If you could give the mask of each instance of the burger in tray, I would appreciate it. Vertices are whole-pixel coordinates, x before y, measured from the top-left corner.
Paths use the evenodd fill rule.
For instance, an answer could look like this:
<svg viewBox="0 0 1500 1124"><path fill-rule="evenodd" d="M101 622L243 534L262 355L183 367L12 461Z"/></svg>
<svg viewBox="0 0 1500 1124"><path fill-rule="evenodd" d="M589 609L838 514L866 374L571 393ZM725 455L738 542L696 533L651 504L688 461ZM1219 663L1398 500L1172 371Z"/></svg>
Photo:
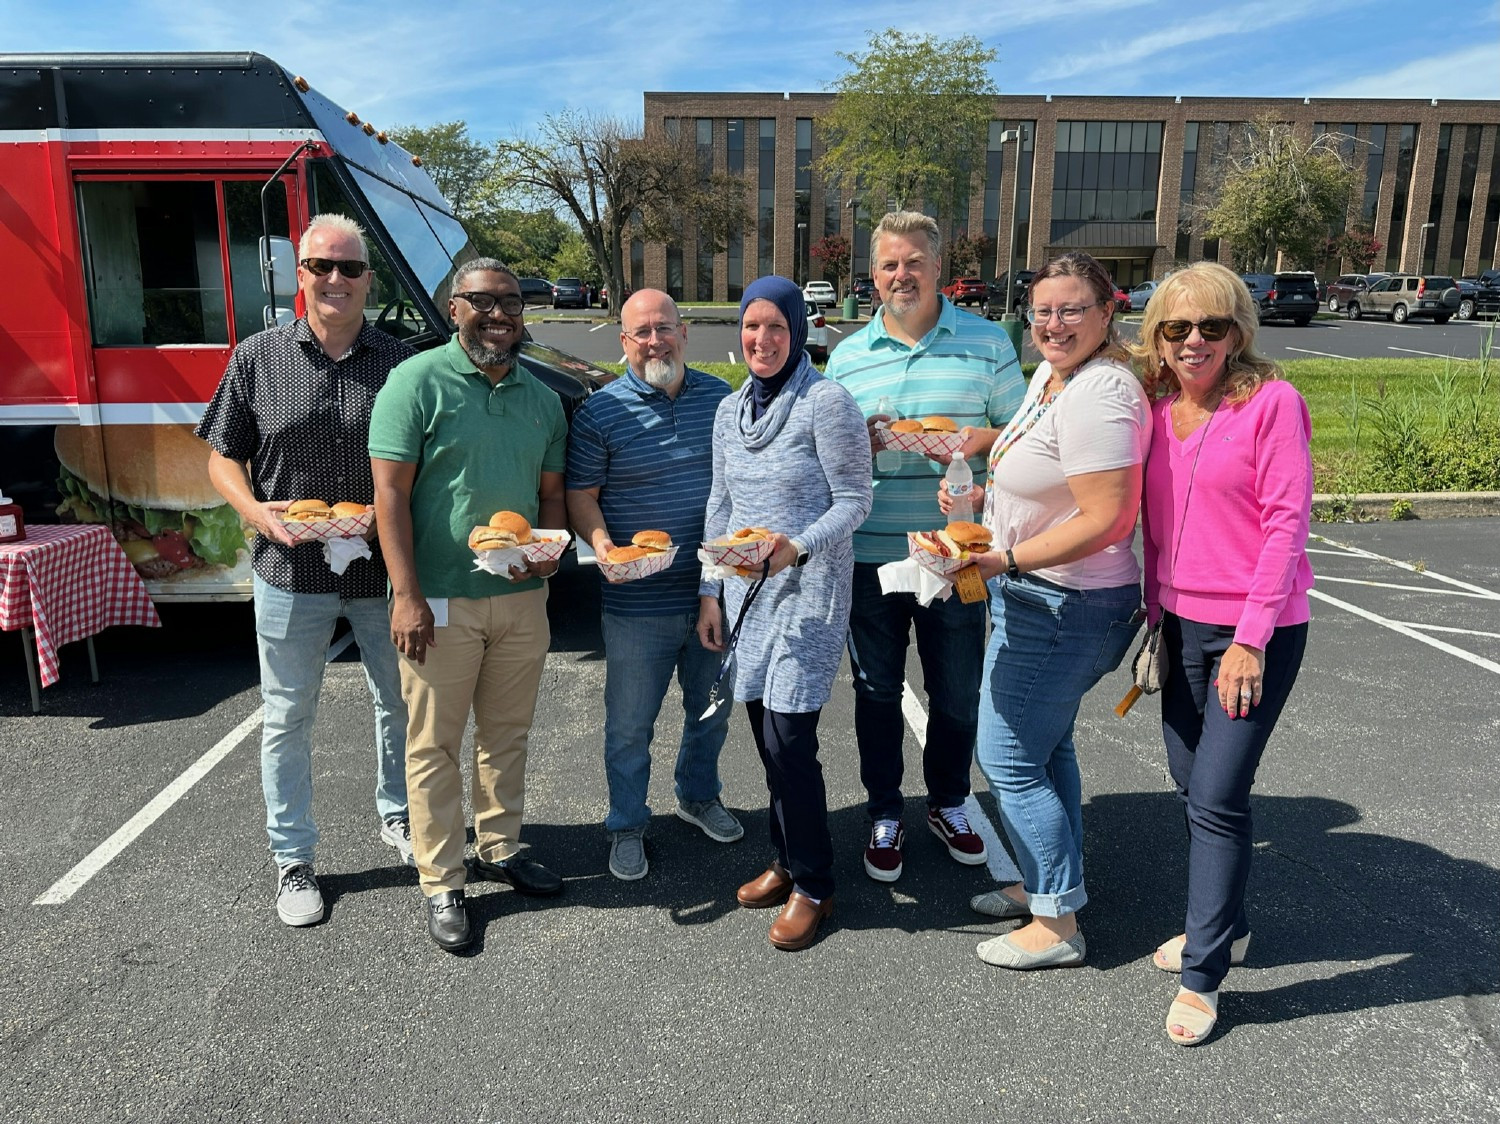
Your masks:
<svg viewBox="0 0 1500 1124"><path fill-rule="evenodd" d="M537 563L560 560L570 540L567 530L534 530L526 518L515 512L503 510L492 515L487 525L473 527L467 543L476 556L476 568L501 576L512 577L511 571L523 569L526 562Z"/></svg>
<svg viewBox="0 0 1500 1124"><path fill-rule="evenodd" d="M60 467L58 516L62 522L108 524L142 579L158 583L203 583L217 588L247 586L250 581L248 539L238 515L213 486L207 473L211 449L187 424L112 424L96 426L58 425L53 441Z"/></svg>
<svg viewBox="0 0 1500 1124"><path fill-rule="evenodd" d="M953 573L970 564L973 555L987 552L991 548L992 534L981 524L968 521L954 521L941 530L908 533L909 556L928 569L945 576Z"/></svg>
<svg viewBox="0 0 1500 1124"><path fill-rule="evenodd" d="M310 541L324 541L337 538L361 537L368 534L374 519L374 507L351 501L344 501L330 505L320 499L299 499L290 503L281 513L282 522L295 544Z"/></svg>
<svg viewBox="0 0 1500 1124"><path fill-rule="evenodd" d="M628 582L656 574L670 567L675 559L677 548L667 533L659 530L645 530L633 535L630 545L616 546L597 561L601 572L611 582Z"/></svg>
<svg viewBox="0 0 1500 1124"><path fill-rule="evenodd" d="M774 550L771 531L763 527L744 527L703 544L702 557L711 564L745 568L760 567Z"/></svg>
<svg viewBox="0 0 1500 1124"><path fill-rule="evenodd" d="M952 456L962 447L963 439L953 418L941 415L932 415L920 419L912 418L893 421L886 430L884 440L886 447L897 451L917 453L926 456Z"/></svg>

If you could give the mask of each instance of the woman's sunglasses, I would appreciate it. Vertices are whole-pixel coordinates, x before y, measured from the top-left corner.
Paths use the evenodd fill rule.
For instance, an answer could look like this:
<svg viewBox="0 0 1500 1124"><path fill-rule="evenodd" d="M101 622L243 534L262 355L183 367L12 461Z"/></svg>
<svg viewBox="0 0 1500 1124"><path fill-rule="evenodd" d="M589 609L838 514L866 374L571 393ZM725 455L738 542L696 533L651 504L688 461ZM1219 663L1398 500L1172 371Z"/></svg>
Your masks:
<svg viewBox="0 0 1500 1124"><path fill-rule="evenodd" d="M1236 323L1230 318L1206 318L1196 323L1185 319L1164 320L1158 324L1158 331L1165 340L1175 343L1185 341L1196 326L1205 342L1216 342L1224 339Z"/></svg>

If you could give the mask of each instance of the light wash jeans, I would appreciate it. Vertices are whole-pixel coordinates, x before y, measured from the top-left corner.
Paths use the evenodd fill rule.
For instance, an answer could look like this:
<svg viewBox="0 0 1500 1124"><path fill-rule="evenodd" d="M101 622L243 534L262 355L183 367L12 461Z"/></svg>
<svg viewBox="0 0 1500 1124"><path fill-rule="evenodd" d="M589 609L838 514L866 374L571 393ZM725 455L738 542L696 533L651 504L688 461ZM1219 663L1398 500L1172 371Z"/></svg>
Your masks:
<svg viewBox="0 0 1500 1124"><path fill-rule="evenodd" d="M1033 915L1055 917L1077 911L1088 901L1083 877L1081 779L1072 735L1082 697L1098 680L1119 666L1143 620L1139 585L1074 591L1025 574L1015 581L1002 575L990 581L992 628L981 687L977 759L998 802L1004 827L1014 850Z"/></svg>
<svg viewBox="0 0 1500 1124"><path fill-rule="evenodd" d="M675 670L682 694L683 726L675 768L675 789L679 801L706 801L718 798L721 788L717 766L734 706L724 704L709 720L701 721L722 655L703 648L696 634L697 611L661 616L628 616L602 613L602 629L606 652L605 725L605 763L610 799L604 828L614 831L645 828L652 814L646 802L650 775L650 748L655 724ZM733 669L721 686L720 697L733 700Z"/></svg>
<svg viewBox="0 0 1500 1124"><path fill-rule="evenodd" d="M271 585L254 576L254 602L264 710L261 767L270 848L280 868L296 862L312 862L318 834L312 815L312 734L328 649L338 616L347 617L359 648L366 678L374 703L376 764L375 806L382 819L407 816L405 757L407 711L401 693L397 654L390 638L389 613L385 597L343 600L338 594L296 594Z"/></svg>

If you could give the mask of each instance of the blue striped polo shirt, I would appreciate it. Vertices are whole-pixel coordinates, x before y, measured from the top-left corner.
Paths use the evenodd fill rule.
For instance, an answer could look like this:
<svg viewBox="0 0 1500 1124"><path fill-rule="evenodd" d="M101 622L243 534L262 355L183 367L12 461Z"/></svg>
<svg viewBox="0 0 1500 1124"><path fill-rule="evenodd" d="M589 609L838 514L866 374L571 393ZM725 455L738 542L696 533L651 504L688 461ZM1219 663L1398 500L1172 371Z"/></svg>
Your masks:
<svg viewBox="0 0 1500 1124"><path fill-rule="evenodd" d="M602 583L603 610L623 616L653 616L697 611L700 565L695 554L702 539L706 506L711 485L713 424L719 402L732 393L728 384L715 376L688 367L675 399L652 387L630 371L587 398L573 416L567 456L566 485L568 489L600 488L599 503L610 539L617 545L627 545L635 534L647 529L664 530L680 548L671 568L658 574L626 584Z"/></svg>
<svg viewBox="0 0 1500 1124"><path fill-rule="evenodd" d="M878 413L878 402L888 397L902 418L942 415L952 418L957 426L1002 427L1022 404L1026 388L1016 353L1005 331L997 325L956 307L943 296L938 323L913 347L889 335L881 314L835 348L824 373L850 390L865 417ZM853 536L857 562L884 563L907 556L906 532L931 528L943 522L935 498L944 468L919 454L903 453L898 467L888 472L874 471L872 512ZM970 458L975 485L984 484L985 456Z"/></svg>

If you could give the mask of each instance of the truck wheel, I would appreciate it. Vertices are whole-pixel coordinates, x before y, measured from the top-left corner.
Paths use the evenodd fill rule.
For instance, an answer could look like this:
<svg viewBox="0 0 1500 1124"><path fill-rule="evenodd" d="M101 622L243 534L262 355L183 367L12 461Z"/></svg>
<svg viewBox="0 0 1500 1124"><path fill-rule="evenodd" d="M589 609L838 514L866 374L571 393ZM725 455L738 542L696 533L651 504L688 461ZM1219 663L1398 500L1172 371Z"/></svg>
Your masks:
<svg viewBox="0 0 1500 1124"><path fill-rule="evenodd" d="M1393 309L1391 315L1392 321L1398 324L1405 324L1408 320L1407 306L1398 302Z"/></svg>
<svg viewBox="0 0 1500 1124"><path fill-rule="evenodd" d="M1347 320L1356 321L1361 318L1361 312L1360 307L1357 301L1352 301L1345 307L1345 313Z"/></svg>
<svg viewBox="0 0 1500 1124"><path fill-rule="evenodd" d="M1455 317L1461 321L1473 319L1474 314L1475 303L1473 298L1462 298Z"/></svg>

